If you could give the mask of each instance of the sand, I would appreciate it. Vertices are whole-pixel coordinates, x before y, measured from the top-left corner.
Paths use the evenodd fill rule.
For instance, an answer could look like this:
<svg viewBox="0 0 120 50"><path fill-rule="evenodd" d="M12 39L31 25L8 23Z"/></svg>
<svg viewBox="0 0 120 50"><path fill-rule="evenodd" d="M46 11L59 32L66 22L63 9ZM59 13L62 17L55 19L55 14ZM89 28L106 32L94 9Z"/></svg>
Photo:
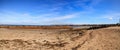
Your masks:
<svg viewBox="0 0 120 50"><path fill-rule="evenodd" d="M55 29L14 29L0 28L0 50L120 50L120 27L110 27L108 28L99 29L93 30L80 30L74 31L76 30L71 30Z"/></svg>

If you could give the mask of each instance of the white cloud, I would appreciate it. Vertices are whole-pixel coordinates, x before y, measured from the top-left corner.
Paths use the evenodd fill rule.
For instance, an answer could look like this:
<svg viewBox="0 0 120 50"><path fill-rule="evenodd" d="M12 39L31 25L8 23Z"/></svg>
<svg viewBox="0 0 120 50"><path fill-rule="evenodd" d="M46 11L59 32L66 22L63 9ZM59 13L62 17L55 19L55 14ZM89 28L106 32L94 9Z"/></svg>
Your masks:
<svg viewBox="0 0 120 50"><path fill-rule="evenodd" d="M92 0L91 6L97 6L95 5L100 4L100 2L104 1L102 0Z"/></svg>
<svg viewBox="0 0 120 50"><path fill-rule="evenodd" d="M75 5L80 7L81 8L85 9L86 10L95 10L94 7L95 5L96 7L99 3L100 5L100 2L103 0L79 0L77 1L76 1ZM88 2L89 2L89 3L88 4Z"/></svg>
<svg viewBox="0 0 120 50"><path fill-rule="evenodd" d="M77 16L78 14L79 13L75 13L73 14L69 14L64 16L60 16L53 18L48 18L47 21L54 21L63 20L73 18ZM49 20L49 19L50 19L51 20Z"/></svg>
<svg viewBox="0 0 120 50"><path fill-rule="evenodd" d="M64 15L62 16L54 13L46 14L40 15L42 14L35 16L33 16L28 13L22 13L12 12L8 11L10 12L0 13L1 17L0 15L0 24L49 24L50 21L50 23L54 22L52 23L57 23L58 20L60 24L60 21L64 20L69 19L76 17L79 13L70 14ZM64 21L64 22L65 22L66 21ZM62 23L62 22L61 21L61 23Z"/></svg>
<svg viewBox="0 0 120 50"><path fill-rule="evenodd" d="M112 20L115 19L119 19L120 17L120 13L107 13L109 14L105 14L102 16L101 17Z"/></svg>
<svg viewBox="0 0 120 50"><path fill-rule="evenodd" d="M111 17L107 19L113 20L113 18Z"/></svg>

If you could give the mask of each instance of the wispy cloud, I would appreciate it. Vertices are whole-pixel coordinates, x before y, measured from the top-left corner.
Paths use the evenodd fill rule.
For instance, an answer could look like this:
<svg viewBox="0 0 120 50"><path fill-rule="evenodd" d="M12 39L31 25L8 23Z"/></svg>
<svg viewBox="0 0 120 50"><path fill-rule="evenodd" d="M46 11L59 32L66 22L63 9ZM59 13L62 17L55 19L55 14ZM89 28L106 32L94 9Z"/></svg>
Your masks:
<svg viewBox="0 0 120 50"><path fill-rule="evenodd" d="M70 2L65 0L62 0L58 2L57 0L55 4L50 5L49 9L47 9L48 11L52 12L58 10L58 11L64 11L66 9L67 11L74 11L75 8L77 8L77 9L82 9L86 11L87 10L88 11L88 10L94 10L94 6L95 6L100 3L102 0L75 0ZM81 10L78 10L78 11L81 11ZM49 6L48 4L47 6ZM56 4L57 3L57 4Z"/></svg>
<svg viewBox="0 0 120 50"><path fill-rule="evenodd" d="M120 18L120 9L119 5L120 5L118 0L109 0L111 1L105 0L51 0L53 1L49 0L45 0L43 1L41 0L36 2L30 1L30 3L17 4L16 2L12 4L14 4L15 5L11 5L9 2L4 8L3 6L1 10L0 8L0 24L5 24L3 23L12 24L55 24L76 23L101 23L99 22L104 23L110 23L114 22L114 20L118 20L116 19ZM109 11L115 11L113 12L109 13L111 12ZM113 3L115 4L110 4ZM28 5L23 5L26 4ZM17 6L20 5L19 7ZM5 10L7 11L2 11ZM112 21L112 22L108 22L111 21Z"/></svg>
<svg viewBox="0 0 120 50"><path fill-rule="evenodd" d="M101 16L101 17L112 20L115 19L116 19L116 20L120 18L120 13L107 13L109 14L105 14Z"/></svg>
<svg viewBox="0 0 120 50"><path fill-rule="evenodd" d="M103 0L77 0L75 4L75 5L80 7L81 8L85 9L86 10L94 10L94 6L97 6L99 4L101 4L99 3Z"/></svg>
<svg viewBox="0 0 120 50"><path fill-rule="evenodd" d="M54 18L50 18L52 20L48 20L49 18L47 20L48 21L55 21L68 19L72 18L77 17L78 13L73 13L75 14L68 14L63 16L59 16Z"/></svg>
<svg viewBox="0 0 120 50"><path fill-rule="evenodd" d="M42 14L35 16L33 16L28 13L24 13L10 12L6 12L4 13L0 13L0 17L1 15L0 19L0 23L3 24L7 24L5 23L10 24L48 24L52 23L52 21L55 25L55 21L59 21L59 22L63 20L69 19L77 17L77 15L80 13L69 14L63 15L53 14L55 13L46 14L40 15ZM47 16L47 17L46 18L46 16ZM51 23L49 23L49 22L50 22ZM65 23L65 22L64 21L64 23Z"/></svg>

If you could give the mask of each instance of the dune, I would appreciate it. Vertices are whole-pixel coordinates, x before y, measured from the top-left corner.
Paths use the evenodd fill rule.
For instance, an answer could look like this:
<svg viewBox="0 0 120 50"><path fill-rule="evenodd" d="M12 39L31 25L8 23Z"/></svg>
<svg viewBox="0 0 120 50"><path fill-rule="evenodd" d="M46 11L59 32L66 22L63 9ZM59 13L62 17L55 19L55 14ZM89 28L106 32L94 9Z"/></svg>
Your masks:
<svg viewBox="0 0 120 50"><path fill-rule="evenodd" d="M75 30L59 29L14 29L4 28L0 28L0 50L120 50L120 27L107 27L109 28L105 28L90 30Z"/></svg>

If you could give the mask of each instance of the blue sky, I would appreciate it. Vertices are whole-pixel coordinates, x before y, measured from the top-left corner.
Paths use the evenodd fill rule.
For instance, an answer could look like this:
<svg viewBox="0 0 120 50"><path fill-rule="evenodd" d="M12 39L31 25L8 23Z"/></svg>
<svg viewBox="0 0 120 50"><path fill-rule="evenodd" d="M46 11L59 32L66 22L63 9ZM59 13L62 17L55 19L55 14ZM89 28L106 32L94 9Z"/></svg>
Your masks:
<svg viewBox="0 0 120 50"><path fill-rule="evenodd" d="M119 18L120 18L120 0L0 0L0 24L15 24L32 25L44 25L42 24L46 25L47 23L47 25L52 24L106 24L117 23Z"/></svg>

